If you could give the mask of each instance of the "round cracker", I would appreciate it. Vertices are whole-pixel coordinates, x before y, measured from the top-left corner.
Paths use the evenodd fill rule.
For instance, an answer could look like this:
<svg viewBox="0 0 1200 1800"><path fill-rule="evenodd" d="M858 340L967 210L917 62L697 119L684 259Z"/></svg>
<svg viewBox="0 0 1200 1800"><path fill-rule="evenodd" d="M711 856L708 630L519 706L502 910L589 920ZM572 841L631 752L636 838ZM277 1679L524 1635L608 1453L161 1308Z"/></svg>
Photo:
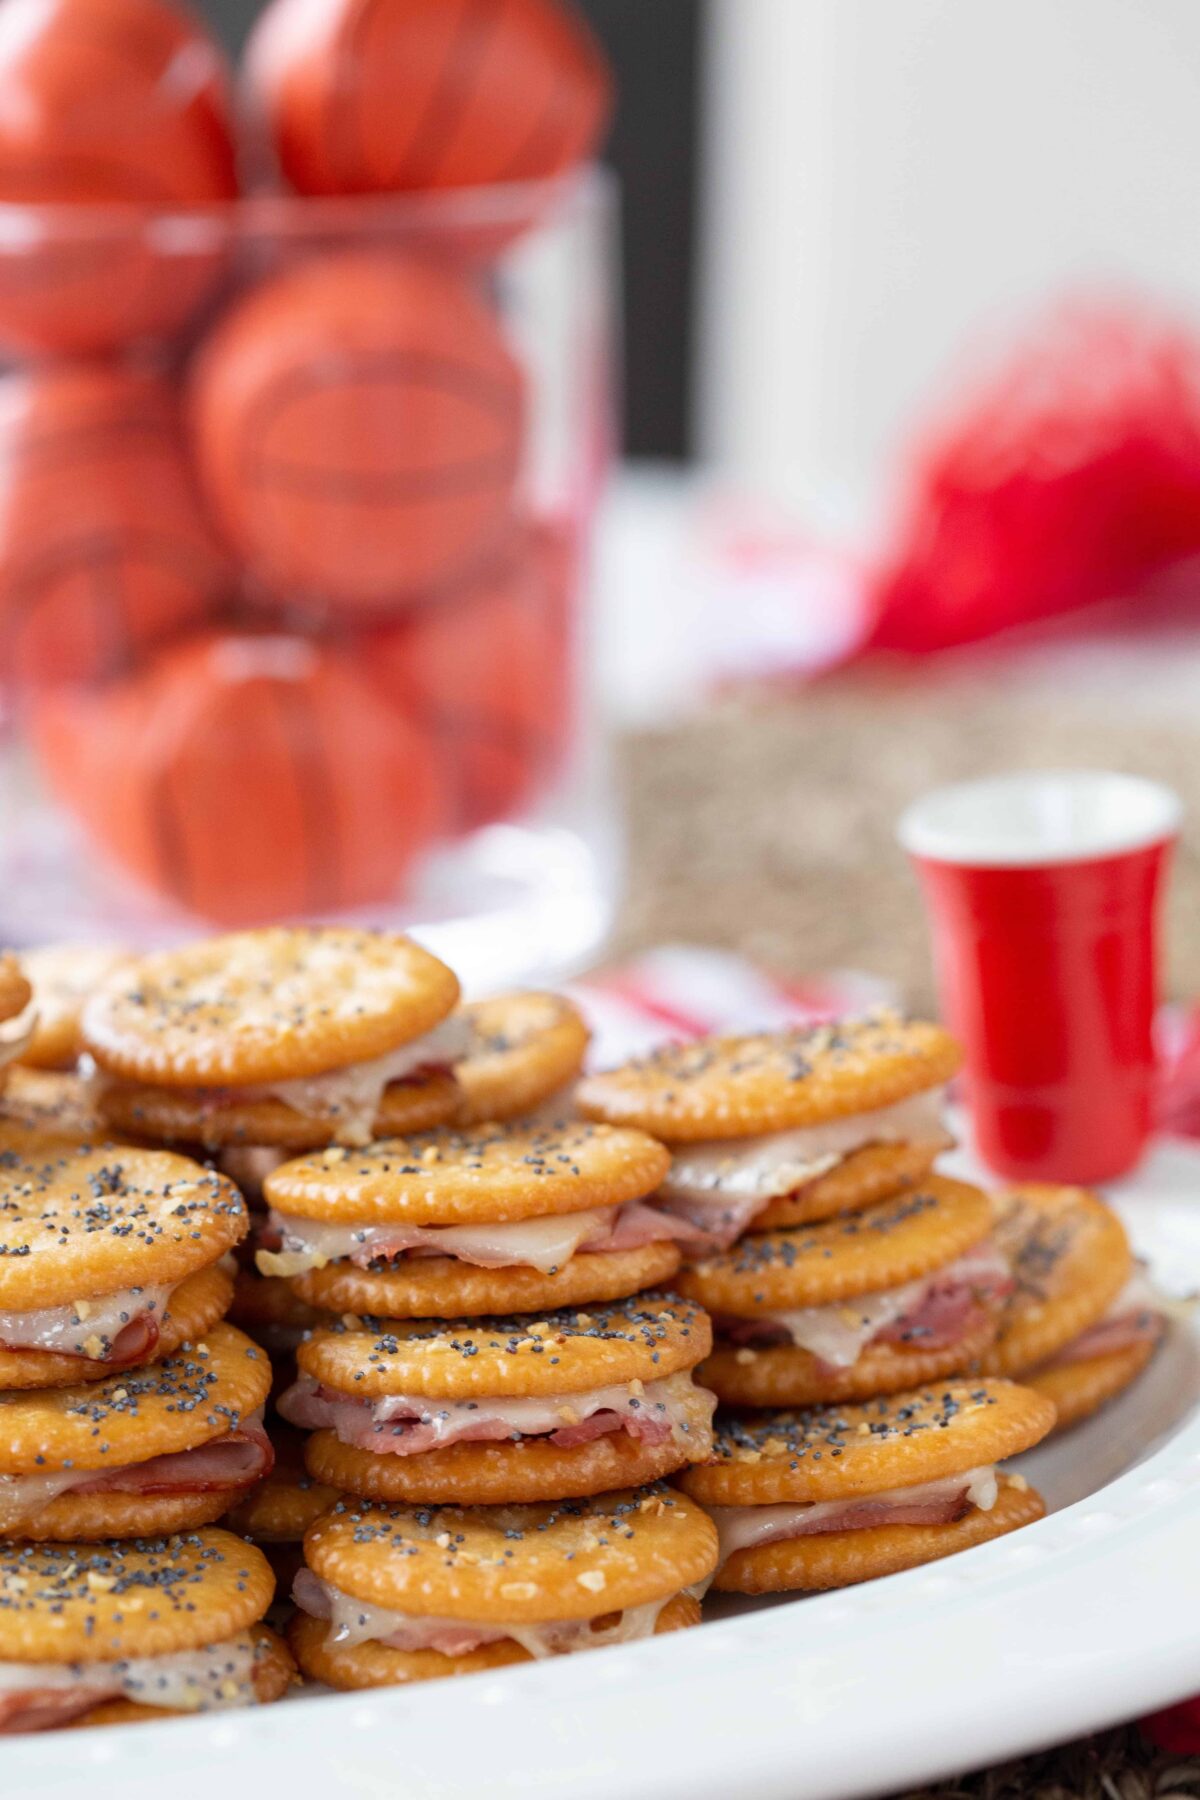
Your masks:
<svg viewBox="0 0 1200 1800"><path fill-rule="evenodd" d="M1067 1430L1089 1418L1131 1386L1152 1360L1161 1339L1146 1339L1115 1352L1083 1360L1052 1364L1022 1376L1023 1384L1052 1401L1057 1411L1056 1433Z"/></svg>
<svg viewBox="0 0 1200 1800"><path fill-rule="evenodd" d="M824 1023L753 1035L703 1038L669 1045L613 1070L584 1078L577 1091L577 1106L585 1116L615 1124L636 1126L670 1143L737 1138L816 1125L854 1113L878 1110L951 1079L961 1063L961 1051L942 1027L881 1012L863 1019Z"/></svg>
<svg viewBox="0 0 1200 1800"><path fill-rule="evenodd" d="M436 1651L402 1652L373 1641L347 1647L329 1643L326 1623L299 1612L289 1626L289 1643L299 1666L309 1678L344 1692L493 1670L532 1660L529 1653L511 1639L487 1645L465 1655L449 1656ZM656 1635L700 1624L701 1605L690 1595L678 1594L668 1601L659 1615L655 1629Z"/></svg>
<svg viewBox="0 0 1200 1800"><path fill-rule="evenodd" d="M561 995L523 991L464 1006L461 1013L470 1031L469 1048L454 1070L462 1094L457 1121L462 1125L505 1121L533 1111L573 1082L582 1068L590 1034L578 1009Z"/></svg>
<svg viewBox="0 0 1200 1800"><path fill-rule="evenodd" d="M170 1495L115 1493L84 1495L68 1492L48 1501L36 1514L11 1527L0 1526L0 1537L35 1542L58 1541L99 1542L140 1539L183 1533L214 1523L225 1515L235 1494L229 1488L219 1492Z"/></svg>
<svg viewBox="0 0 1200 1800"><path fill-rule="evenodd" d="M643 1133L573 1121L551 1126L500 1125L379 1140L361 1149L328 1151L288 1161L266 1178L267 1201L282 1214L325 1221L370 1224L452 1225L483 1220L490 1223L560 1215L614 1205L645 1197L657 1187L671 1165L668 1151Z"/></svg>
<svg viewBox="0 0 1200 1800"><path fill-rule="evenodd" d="M996 1309L981 1307L978 1324L953 1344L935 1350L915 1344L885 1342L867 1346L853 1365L842 1369L826 1364L794 1344L762 1348L736 1348L719 1342L697 1377L727 1405L777 1408L859 1401L910 1390L975 1367L995 1337L998 1317Z"/></svg>
<svg viewBox="0 0 1200 1800"><path fill-rule="evenodd" d="M527 1266L487 1269L445 1257L402 1258L383 1271L360 1270L348 1262L336 1262L291 1279L291 1287L302 1300L329 1313L358 1312L384 1317L457 1319L489 1315L536 1314L568 1307L609 1303L672 1280L681 1265L681 1252L675 1243L663 1240L625 1251L602 1251L577 1254L551 1274Z"/></svg>
<svg viewBox="0 0 1200 1800"><path fill-rule="evenodd" d="M31 1001L33 990L15 956L9 952L0 953L0 1022L15 1018L24 1011Z"/></svg>
<svg viewBox="0 0 1200 1800"><path fill-rule="evenodd" d="M1045 1503L1034 1489L1001 1475L996 1503L988 1512L973 1508L956 1522L931 1525L896 1525L818 1534L736 1551L718 1572L713 1585L716 1590L749 1594L831 1590L901 1572L992 1540L1044 1517Z"/></svg>
<svg viewBox="0 0 1200 1800"><path fill-rule="evenodd" d="M214 1090L163 1087L115 1081L103 1088L98 1103L109 1129L162 1143L194 1143L213 1151L244 1147L300 1152L329 1145L346 1126L341 1112L304 1112L278 1098L239 1098ZM440 1070L389 1084L381 1098L372 1129L383 1132L423 1131L450 1122L459 1107L460 1093L453 1076Z"/></svg>
<svg viewBox="0 0 1200 1800"><path fill-rule="evenodd" d="M433 1029L458 1000L458 981L446 966L406 936L331 926L307 928L274 927L231 934L149 956L111 977L84 1007L84 1043L101 1067L125 1079L174 1086L252 1085L313 1076L379 1058Z"/></svg>
<svg viewBox="0 0 1200 1800"><path fill-rule="evenodd" d="M173 1293L160 1323L160 1335L153 1354L159 1360L174 1353L182 1344L202 1337L228 1312L235 1287L232 1276L216 1263L185 1278ZM103 1380L114 1373L112 1365L83 1358L44 1351L0 1349L0 1389L9 1390L74 1386L78 1383Z"/></svg>
<svg viewBox="0 0 1200 1800"><path fill-rule="evenodd" d="M592 1617L661 1599L708 1577L716 1566L716 1529L702 1509L669 1488L655 1487L557 1503L521 1507L416 1509L343 1502L311 1528L305 1539L306 1561L315 1573L353 1597L408 1614L486 1622L534 1623Z"/></svg>
<svg viewBox="0 0 1200 1800"><path fill-rule="evenodd" d="M992 1212L983 1191L961 1182L931 1175L918 1187L862 1211L801 1229L749 1234L726 1252L710 1255L681 1273L679 1289L713 1312L748 1318L766 1312L824 1305L901 1286L956 1260L991 1232Z"/></svg>
<svg viewBox="0 0 1200 1800"><path fill-rule="evenodd" d="M215 1644L259 1623L270 1603L275 1582L263 1554L224 1529L205 1529L187 1535L107 1544L101 1548L73 1543L0 1544L0 1662L88 1663L171 1654Z"/></svg>
<svg viewBox="0 0 1200 1800"><path fill-rule="evenodd" d="M947 1147L944 1141L921 1143L882 1143L866 1145L850 1153L834 1168L790 1193L773 1199L754 1219L753 1230L791 1229L863 1209L919 1185L930 1175L937 1156Z"/></svg>
<svg viewBox="0 0 1200 1800"><path fill-rule="evenodd" d="M82 1052L81 1017L83 1007L97 989L120 968L132 962L131 953L114 947L82 944L59 944L39 947L22 953L21 966L32 988L31 1008L33 1036L20 1058L21 1064L45 1070L71 1070Z"/></svg>
<svg viewBox="0 0 1200 1800"><path fill-rule="evenodd" d="M57 1307L134 1285L171 1285L219 1258L247 1233L250 1218L241 1195L226 1178L174 1153L126 1147L78 1148L32 1137L11 1124L0 1128L0 1311Z"/></svg>
<svg viewBox="0 0 1200 1800"><path fill-rule="evenodd" d="M680 1480L684 1491L703 1504L736 1506L827 1501L927 1483L996 1462L1030 1448L1048 1434L1055 1421L1054 1407L1044 1397L1003 1379L968 1383L963 1381L852 1405L771 1414L753 1419L727 1418L717 1424L712 1461L688 1471Z"/></svg>
<svg viewBox="0 0 1200 1800"><path fill-rule="evenodd" d="M81 1144L100 1141L114 1136L112 1129L99 1110L94 1084L78 1073L31 1068L16 1064L9 1069L6 1083L0 1093L0 1132L8 1136L8 1126Z"/></svg>
<svg viewBox="0 0 1200 1800"><path fill-rule="evenodd" d="M462 1443L409 1456L380 1454L342 1444L331 1430L314 1432L304 1450L308 1468L317 1479L340 1491L390 1503L483 1506L577 1498L652 1483L706 1457L711 1451L711 1397L698 1388L686 1419L687 1435L656 1445L642 1444L621 1431L574 1446L560 1447L546 1439L530 1438L508 1443Z"/></svg>
<svg viewBox="0 0 1200 1800"><path fill-rule="evenodd" d="M362 1400L392 1394L411 1394L435 1400L545 1396L633 1382L661 1380L695 1366L711 1349L711 1329L706 1314L684 1300L652 1296L599 1310L492 1319L469 1319L452 1324L356 1318L352 1316L315 1332L297 1351L298 1367L322 1384Z"/></svg>
<svg viewBox="0 0 1200 1800"><path fill-rule="evenodd" d="M272 1425L272 1440L276 1453L276 1463L269 1477L255 1485L228 1514L229 1527L262 1544L300 1544L308 1528L337 1502L339 1491L314 1478L305 1468L303 1439L301 1434L284 1425Z"/></svg>
<svg viewBox="0 0 1200 1800"><path fill-rule="evenodd" d="M1125 1229L1115 1212L1096 1195L1082 1188L1030 1184L995 1195L996 1242L1011 1259L1016 1286L1005 1307L997 1340L982 1364L988 1373L1019 1376L1047 1361L1104 1316L1133 1273L1133 1259Z"/></svg>
<svg viewBox="0 0 1200 1800"><path fill-rule="evenodd" d="M206 1443L228 1432L263 1406L270 1387L270 1365L264 1352L237 1329L220 1322L197 1344L189 1344L158 1364L111 1373L102 1381L72 1387L0 1394L0 1474L15 1475L47 1474L65 1466L91 1471L127 1466ZM83 1496L89 1505L133 1496Z"/></svg>

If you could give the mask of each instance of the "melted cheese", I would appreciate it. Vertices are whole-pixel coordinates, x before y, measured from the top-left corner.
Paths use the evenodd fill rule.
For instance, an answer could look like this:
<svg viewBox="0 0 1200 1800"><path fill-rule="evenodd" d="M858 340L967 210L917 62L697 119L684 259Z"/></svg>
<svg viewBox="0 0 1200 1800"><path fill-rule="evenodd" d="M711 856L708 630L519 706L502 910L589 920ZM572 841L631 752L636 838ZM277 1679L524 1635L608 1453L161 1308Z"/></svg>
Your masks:
<svg viewBox="0 0 1200 1800"><path fill-rule="evenodd" d="M450 1227L389 1224L358 1227L332 1224L271 1212L271 1223L282 1232L282 1251L258 1251L256 1265L263 1275L293 1276L333 1261L352 1258L361 1262L411 1249L423 1249L485 1267L531 1266L545 1273L561 1267L585 1244L609 1236L619 1208L609 1207L561 1215L498 1223L483 1222Z"/></svg>
<svg viewBox="0 0 1200 1800"><path fill-rule="evenodd" d="M875 1143L926 1142L941 1150L953 1143L942 1122L945 1090L938 1087L876 1111L858 1113L806 1128L748 1138L690 1145L675 1152L670 1172L660 1190L660 1198L696 1204L744 1201L759 1209L773 1199L792 1192L830 1170L855 1151Z"/></svg>
<svg viewBox="0 0 1200 1800"><path fill-rule="evenodd" d="M711 1506L707 1508L718 1529L721 1564L738 1550L810 1535L817 1527L829 1524L855 1504L869 1503L874 1507L930 1503L934 1505L964 1494L971 1504L983 1511L990 1511L996 1503L998 1487L995 1466L982 1466L945 1479L901 1489L853 1496L829 1502L733 1507ZM874 1517L866 1528L872 1528L882 1522ZM852 1522L837 1529L858 1529Z"/></svg>
<svg viewBox="0 0 1200 1800"><path fill-rule="evenodd" d="M365 1419L377 1428L379 1453L402 1448L403 1433L390 1440L386 1425L398 1420L423 1426L421 1449L445 1446L479 1432L480 1427L500 1424L511 1438L549 1434L578 1425L602 1411L668 1428L675 1442L686 1441L700 1423L709 1424L717 1401L707 1390L697 1388L688 1370L662 1380L631 1385L617 1384L551 1396L509 1397L475 1397L464 1401L434 1400L418 1395L388 1395L362 1401L350 1395L329 1397L311 1377L302 1376L280 1398L276 1406L284 1418L306 1429L331 1428L347 1443L360 1443Z"/></svg>
<svg viewBox="0 0 1200 1800"><path fill-rule="evenodd" d="M155 1657L129 1658L107 1663L0 1663L0 1692L45 1689L94 1691L94 1702L120 1696L147 1705L187 1711L218 1710L249 1704L255 1699L254 1684L255 1642L248 1631L227 1642L210 1647Z"/></svg>
<svg viewBox="0 0 1200 1800"><path fill-rule="evenodd" d="M137 1287L76 1302L63 1307L14 1312L0 1312L0 1345L12 1350L40 1350L104 1361L122 1328L136 1317L152 1313L161 1323L174 1287L158 1285Z"/></svg>
<svg viewBox="0 0 1200 1800"><path fill-rule="evenodd" d="M868 1343L889 1326L918 1309L932 1288L951 1283L984 1287L1009 1276L1009 1265L990 1240L949 1264L900 1287L856 1297L846 1301L825 1306L755 1314L756 1318L785 1327L793 1342L834 1368L852 1367Z"/></svg>
<svg viewBox="0 0 1200 1800"><path fill-rule="evenodd" d="M454 1641L455 1649L446 1654L463 1654L467 1648L508 1640L516 1642L536 1659L635 1641L652 1636L661 1613L674 1594L604 1617L605 1623L598 1628L591 1619L555 1620L525 1624L465 1621L427 1615L410 1615L358 1600L305 1569L299 1573L292 1593L296 1604L307 1613L329 1621L329 1642L348 1646L373 1641L407 1651L437 1649L440 1642Z"/></svg>
<svg viewBox="0 0 1200 1800"><path fill-rule="evenodd" d="M334 1122L336 1142L351 1146L369 1143L382 1096L389 1083L405 1078L422 1067L451 1065L467 1053L470 1035L466 1020L454 1013L428 1033L376 1059L329 1071L321 1075L224 1090L236 1100L276 1099L306 1117Z"/></svg>
<svg viewBox="0 0 1200 1800"><path fill-rule="evenodd" d="M85 1468L63 1469L28 1475L0 1475L0 1529L11 1530L33 1518L47 1505L61 1494L105 1476L120 1474L125 1468L137 1468L137 1463L115 1465L113 1469ZM263 1414L261 1409L243 1421L242 1429L250 1431L262 1429ZM164 1453L164 1458L173 1454L183 1458L206 1447L198 1444L189 1450Z"/></svg>

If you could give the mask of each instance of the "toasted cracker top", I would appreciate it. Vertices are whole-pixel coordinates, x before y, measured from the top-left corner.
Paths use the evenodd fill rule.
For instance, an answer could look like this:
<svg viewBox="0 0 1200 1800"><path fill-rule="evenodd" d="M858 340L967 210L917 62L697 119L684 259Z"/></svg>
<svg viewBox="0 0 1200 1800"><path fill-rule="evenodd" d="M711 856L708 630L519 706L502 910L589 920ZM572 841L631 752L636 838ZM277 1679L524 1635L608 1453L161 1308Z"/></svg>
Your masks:
<svg viewBox="0 0 1200 1800"><path fill-rule="evenodd" d="M310 1530L305 1539L306 1560L315 1573L359 1599L406 1613L487 1622L530 1623L592 1617L666 1597L709 1576L717 1564L717 1532L705 1513L681 1495L660 1486L556 1503L470 1508L399 1507L344 1501Z"/></svg>
<svg viewBox="0 0 1200 1800"><path fill-rule="evenodd" d="M185 1345L160 1363L114 1373L102 1381L58 1389L0 1393L0 1475L32 1475L67 1468L94 1470L121 1467L190 1448L225 1435L265 1404L272 1374L266 1354L235 1328L223 1323L212 1326L201 1343Z"/></svg>
<svg viewBox="0 0 1200 1800"><path fill-rule="evenodd" d="M458 982L446 966L405 936L338 927L272 928L230 934L149 956L114 974L86 1005L83 1017L84 1042L101 1067L126 1079L171 1085L247 1085L312 1076L380 1057L434 1028L458 999Z"/></svg>
<svg viewBox="0 0 1200 1800"><path fill-rule="evenodd" d="M359 1150L325 1150L286 1163L268 1175L263 1188L269 1203L282 1213L324 1220L365 1223L453 1224L485 1220L495 1222L577 1212L643 1197L655 1189L671 1164L668 1151L643 1133L580 1122L549 1127L488 1126L379 1140Z"/></svg>
<svg viewBox="0 0 1200 1800"><path fill-rule="evenodd" d="M611 1071L586 1077L577 1091L577 1104L585 1116L643 1129L669 1143L729 1139L819 1124L831 1119L886 1106L949 1080L962 1059L956 1042L938 1025L881 1013L864 1018L751 1035L706 1038L671 1044Z"/></svg>
<svg viewBox="0 0 1200 1800"><path fill-rule="evenodd" d="M260 1620L271 1601L275 1579L263 1554L226 1530L212 1527L174 1536L106 1544L0 1543L0 1662L90 1663L168 1654L215 1645Z"/></svg>
<svg viewBox="0 0 1200 1800"><path fill-rule="evenodd" d="M649 1295L605 1306L505 1319L467 1320L452 1323L348 1318L312 1335L296 1352L300 1368L323 1383L361 1399L388 1394L413 1394L436 1399L540 1395L575 1391L640 1379L648 1383L695 1366L711 1349L711 1329L705 1314L689 1302Z"/></svg>
<svg viewBox="0 0 1200 1800"><path fill-rule="evenodd" d="M680 1273L679 1289L709 1310L741 1316L821 1305L901 1286L954 1260L988 1236L993 1216L986 1196L978 1188L944 1177L930 1176L915 1187L858 1212L810 1226L748 1235L724 1253L711 1255Z"/></svg>
<svg viewBox="0 0 1200 1800"><path fill-rule="evenodd" d="M533 1110L576 1078L582 1066L590 1035L581 1015L568 999L551 993L523 992L499 996L462 1008L472 1036L466 1056L456 1065L455 1074L463 1094L458 1116L461 1124L507 1120Z"/></svg>
<svg viewBox="0 0 1200 1800"><path fill-rule="evenodd" d="M719 1421L711 1459L679 1477L684 1489L702 1504L732 1506L819 1502L877 1493L943 1479L1021 1453L1046 1436L1055 1422L1054 1406L1040 1395L1004 1380L955 1380L931 1388L853 1405L828 1406Z"/></svg>
<svg viewBox="0 0 1200 1800"><path fill-rule="evenodd" d="M176 1154L115 1146L87 1148L44 1137L11 1123L0 1125L0 1310L24 1311L59 1306L138 1285L171 1284L216 1260L246 1234L250 1220L242 1197L228 1179Z"/></svg>

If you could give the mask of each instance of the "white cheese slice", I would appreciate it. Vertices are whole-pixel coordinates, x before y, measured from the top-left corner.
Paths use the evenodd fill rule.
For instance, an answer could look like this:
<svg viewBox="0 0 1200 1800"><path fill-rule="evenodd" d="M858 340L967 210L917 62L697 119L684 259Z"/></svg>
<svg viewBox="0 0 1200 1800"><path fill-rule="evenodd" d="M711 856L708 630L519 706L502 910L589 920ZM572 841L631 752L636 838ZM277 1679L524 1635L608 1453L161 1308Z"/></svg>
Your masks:
<svg viewBox="0 0 1200 1800"><path fill-rule="evenodd" d="M24 1311L0 1312L0 1345L11 1350L38 1350L103 1360L125 1324L144 1314L152 1314L162 1323L174 1286L147 1285L75 1302L67 1306Z"/></svg>
<svg viewBox="0 0 1200 1800"><path fill-rule="evenodd" d="M857 1504L870 1503L873 1508L928 1503L932 1505L964 1493L969 1502L982 1511L991 1511L997 1501L998 1485L995 1466L982 1466L948 1478L907 1488L851 1496L828 1502L735 1507L712 1506L707 1508L718 1529L721 1564L737 1551L811 1534L821 1525L828 1525ZM853 1521L838 1529L855 1529ZM881 1523L874 1517L871 1526Z"/></svg>
<svg viewBox="0 0 1200 1800"><path fill-rule="evenodd" d="M336 1225L272 1211L271 1222L282 1233L282 1248L279 1252L259 1251L255 1257L259 1272L265 1275L293 1276L338 1260L353 1258L361 1262L415 1248L456 1258L484 1267L531 1266L545 1273L561 1267L586 1242L609 1235L618 1207L607 1207L560 1215L497 1223L482 1222L457 1226L413 1226L389 1223L376 1226Z"/></svg>
<svg viewBox="0 0 1200 1800"><path fill-rule="evenodd" d="M378 1058L314 1076L222 1090L236 1100L276 1099L306 1117L336 1122L336 1142L351 1146L368 1144L383 1093L389 1084L427 1066L450 1066L466 1054L470 1039L469 1026L461 1014L452 1014L430 1032Z"/></svg>
<svg viewBox="0 0 1200 1800"><path fill-rule="evenodd" d="M672 1167L659 1192L659 1199L720 1205L739 1200L764 1204L792 1192L830 1170L852 1153L871 1144L922 1142L941 1149L953 1144L943 1122L946 1089L939 1087L873 1111L856 1113L815 1126L734 1140L699 1143L680 1148L673 1157Z"/></svg>
<svg viewBox="0 0 1200 1800"><path fill-rule="evenodd" d="M253 1673L256 1650L250 1633L242 1633L236 1638L209 1648L145 1658L130 1657L113 1662L63 1664L0 1662L0 1692L43 1689L96 1691L96 1699L123 1697L145 1704L186 1711L223 1709L247 1704L254 1699Z"/></svg>
<svg viewBox="0 0 1200 1800"><path fill-rule="evenodd" d="M834 1368L847 1368L857 1362L867 1344L886 1328L918 1308L933 1287L951 1284L977 1284L983 1289L1010 1277L1009 1264L990 1240L955 1261L900 1287L855 1297L843 1302L818 1307L775 1311L754 1316L786 1328L795 1343Z"/></svg>
<svg viewBox="0 0 1200 1800"><path fill-rule="evenodd" d="M619 1612L598 1629L590 1618L519 1624L469 1621L422 1615L411 1615L361 1601L304 1569L297 1576L292 1597L302 1610L330 1622L329 1642L347 1646L375 1640L408 1651L439 1648L439 1640L469 1640L476 1646L507 1640L515 1641L536 1659L646 1639L653 1634L661 1613L674 1594Z"/></svg>

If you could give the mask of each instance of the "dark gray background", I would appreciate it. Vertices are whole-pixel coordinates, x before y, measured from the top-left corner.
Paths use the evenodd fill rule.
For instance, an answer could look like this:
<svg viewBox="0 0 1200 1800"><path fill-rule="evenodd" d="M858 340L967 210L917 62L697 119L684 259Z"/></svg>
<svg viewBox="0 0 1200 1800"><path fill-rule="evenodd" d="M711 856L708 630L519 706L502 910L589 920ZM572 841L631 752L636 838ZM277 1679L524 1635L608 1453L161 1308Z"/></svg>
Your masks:
<svg viewBox="0 0 1200 1800"><path fill-rule="evenodd" d="M623 224L626 381L625 411L627 448L634 454L680 457L689 453L692 443L689 377L693 343L693 286L699 70L704 0L581 0L581 6L605 45L617 71L621 99L606 157L621 177L624 196ZM256 0L193 0L236 50L261 9Z"/></svg>

